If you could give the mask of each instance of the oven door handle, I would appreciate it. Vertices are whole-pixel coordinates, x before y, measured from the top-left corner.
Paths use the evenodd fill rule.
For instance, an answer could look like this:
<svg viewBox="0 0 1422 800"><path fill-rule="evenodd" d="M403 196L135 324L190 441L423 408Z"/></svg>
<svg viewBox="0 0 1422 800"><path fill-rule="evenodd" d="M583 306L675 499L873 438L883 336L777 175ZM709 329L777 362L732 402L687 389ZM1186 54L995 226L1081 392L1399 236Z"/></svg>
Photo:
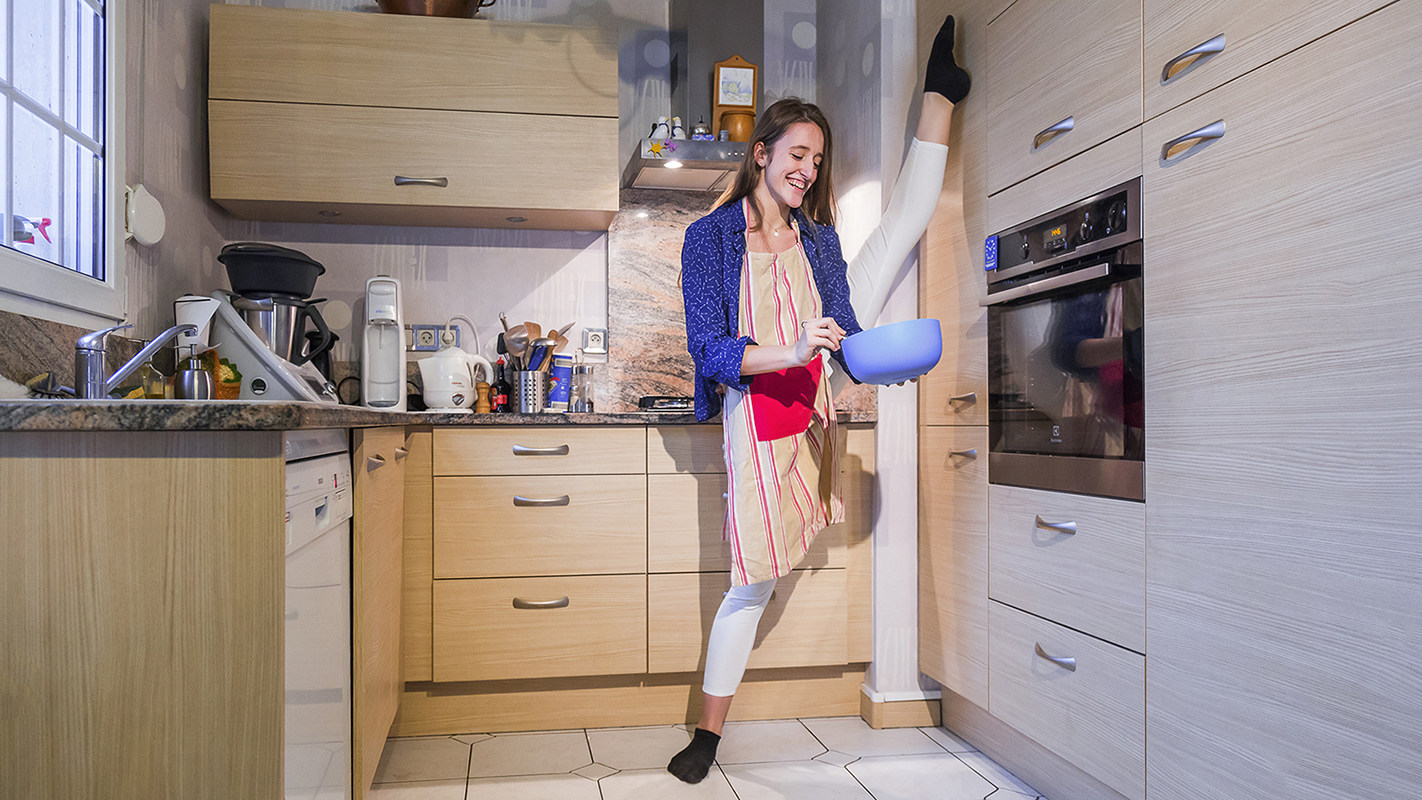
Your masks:
<svg viewBox="0 0 1422 800"><path fill-rule="evenodd" d="M1111 265L1104 262L1096 265L1010 289L987 296L979 301L979 306L986 307L1002 304L1069 286L1107 277L1111 274Z"/></svg>

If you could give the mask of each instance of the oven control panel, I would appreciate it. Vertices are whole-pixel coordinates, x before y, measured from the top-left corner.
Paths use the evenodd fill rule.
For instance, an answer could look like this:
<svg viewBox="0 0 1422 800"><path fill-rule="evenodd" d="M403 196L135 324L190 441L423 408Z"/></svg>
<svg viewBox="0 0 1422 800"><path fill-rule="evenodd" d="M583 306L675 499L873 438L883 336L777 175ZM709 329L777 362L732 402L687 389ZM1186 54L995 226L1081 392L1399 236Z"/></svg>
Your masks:
<svg viewBox="0 0 1422 800"><path fill-rule="evenodd" d="M1139 177L1066 207L988 237L984 246L984 263L990 284L1053 266L1059 263L1125 244L1139 238Z"/></svg>

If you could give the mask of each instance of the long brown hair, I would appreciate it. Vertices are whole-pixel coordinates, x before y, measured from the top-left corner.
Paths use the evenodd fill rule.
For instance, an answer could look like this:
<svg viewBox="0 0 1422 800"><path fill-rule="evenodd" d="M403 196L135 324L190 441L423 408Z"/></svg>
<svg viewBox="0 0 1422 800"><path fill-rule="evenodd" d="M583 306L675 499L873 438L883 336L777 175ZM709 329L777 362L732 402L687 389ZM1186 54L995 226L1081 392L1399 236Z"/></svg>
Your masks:
<svg viewBox="0 0 1422 800"><path fill-rule="evenodd" d="M757 163L755 151L758 143L763 145L768 154L792 125L802 122L814 123L823 133L824 148L817 178L804 195L801 207L813 230L815 224L834 224L834 196L831 177L832 154L833 150L830 126L823 112L815 105L794 97L787 97L776 102L766 109L759 118L733 181L716 201L714 208L748 198L753 220L747 219L748 229L757 230L762 225L764 212L757 201L754 192L762 177L763 168Z"/></svg>

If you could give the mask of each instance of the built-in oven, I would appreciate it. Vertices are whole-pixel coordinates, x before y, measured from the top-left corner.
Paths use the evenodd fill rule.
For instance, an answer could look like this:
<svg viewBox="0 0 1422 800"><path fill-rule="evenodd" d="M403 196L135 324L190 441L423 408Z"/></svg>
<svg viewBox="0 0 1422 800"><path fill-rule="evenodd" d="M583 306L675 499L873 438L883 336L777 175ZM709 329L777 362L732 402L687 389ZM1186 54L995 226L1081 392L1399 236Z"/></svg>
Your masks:
<svg viewBox="0 0 1422 800"><path fill-rule="evenodd" d="M1140 233L1140 178L1135 179L1001 232L986 239L988 358L989 483L1137 500L1144 500L1143 249Z"/></svg>

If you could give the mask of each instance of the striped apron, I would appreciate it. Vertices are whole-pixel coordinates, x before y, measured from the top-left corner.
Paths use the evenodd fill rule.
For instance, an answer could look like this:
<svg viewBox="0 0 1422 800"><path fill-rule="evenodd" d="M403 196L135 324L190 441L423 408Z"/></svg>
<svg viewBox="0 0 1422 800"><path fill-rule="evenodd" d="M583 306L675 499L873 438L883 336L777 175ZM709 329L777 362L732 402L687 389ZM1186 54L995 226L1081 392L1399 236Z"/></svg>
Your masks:
<svg viewBox="0 0 1422 800"><path fill-rule="evenodd" d="M843 521L844 513L837 460L834 409L828 380L820 380L826 353L821 352L809 366L753 378L748 393L727 387L723 423L728 480L727 513L723 534L732 552L732 586L742 586L784 576L803 559L817 533L828 525ZM742 268L738 336L748 336L759 345L791 345L800 337L800 321L823 317L821 299L795 226L795 246L779 254L747 252Z"/></svg>

